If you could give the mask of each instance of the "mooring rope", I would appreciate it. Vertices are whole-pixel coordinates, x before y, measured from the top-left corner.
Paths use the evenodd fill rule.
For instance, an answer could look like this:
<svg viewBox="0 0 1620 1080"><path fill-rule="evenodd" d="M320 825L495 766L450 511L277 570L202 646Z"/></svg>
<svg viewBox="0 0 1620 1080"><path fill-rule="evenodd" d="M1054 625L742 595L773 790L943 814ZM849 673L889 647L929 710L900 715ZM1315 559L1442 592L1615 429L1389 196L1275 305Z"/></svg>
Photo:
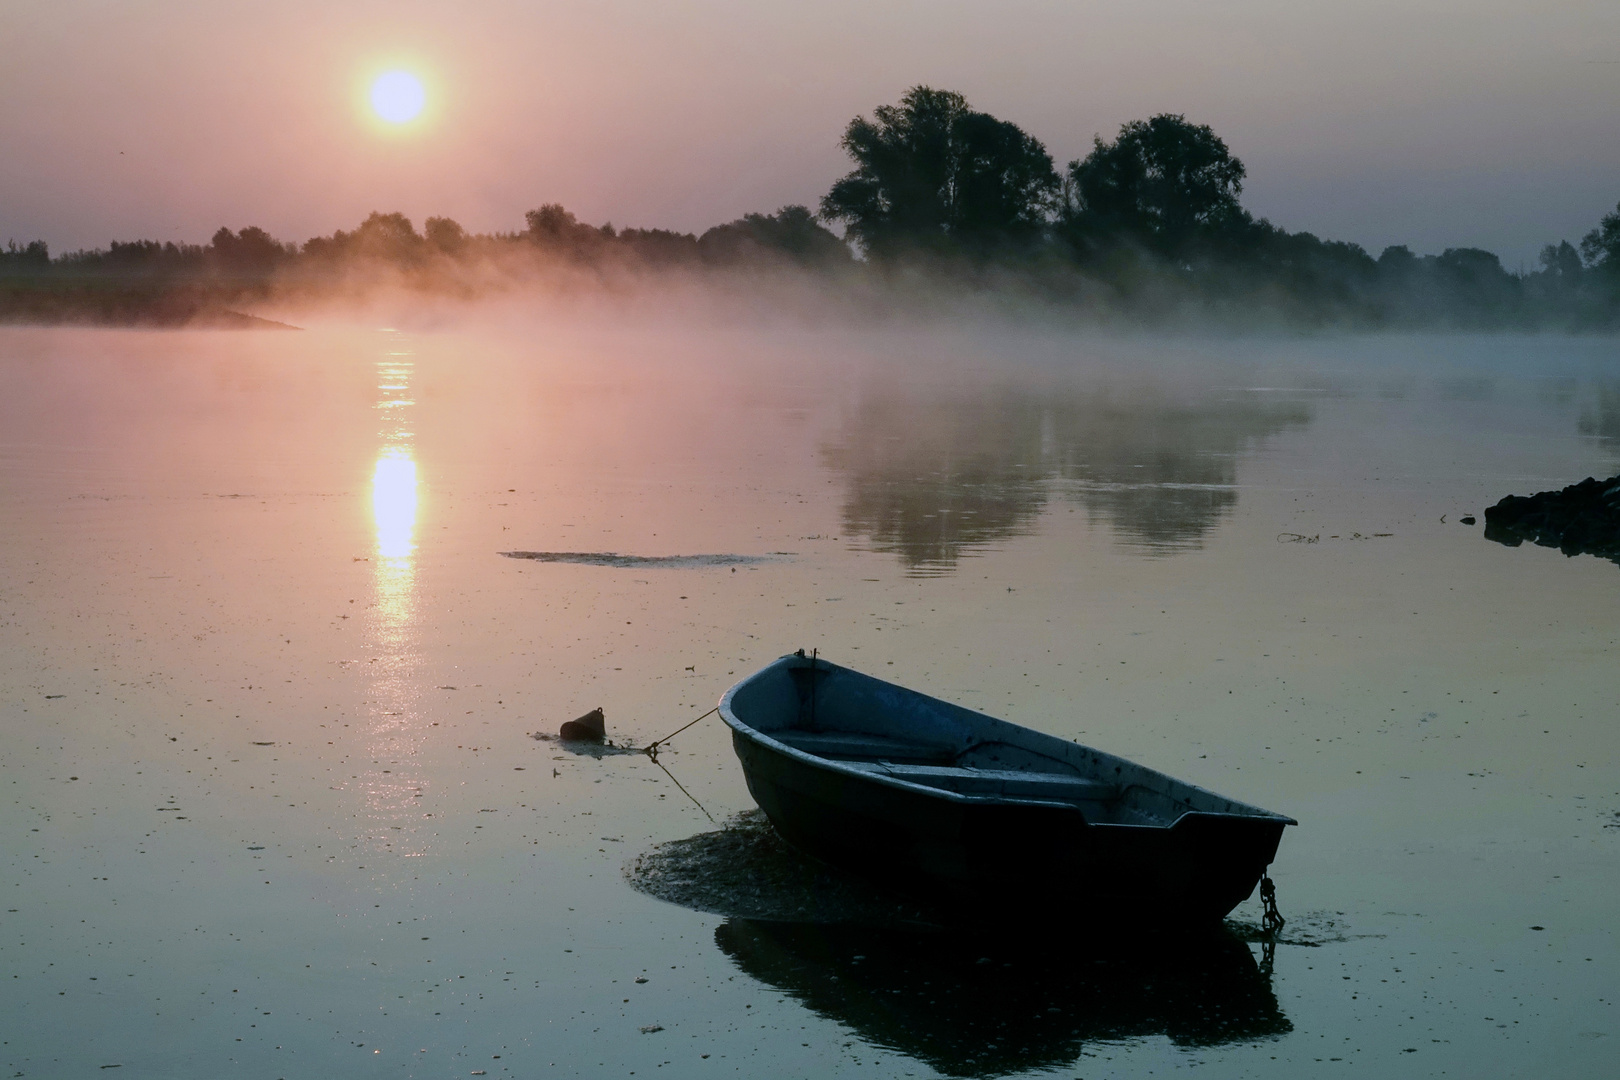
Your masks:
<svg viewBox="0 0 1620 1080"><path fill-rule="evenodd" d="M651 761L664 772L671 782L699 808L712 823L719 824L702 804L684 787L654 755L649 755Z"/></svg>
<svg viewBox="0 0 1620 1080"><path fill-rule="evenodd" d="M719 711L719 707L717 706L692 721L668 735L650 744L643 752L656 762L658 749L662 744L667 742L674 737Z"/></svg>

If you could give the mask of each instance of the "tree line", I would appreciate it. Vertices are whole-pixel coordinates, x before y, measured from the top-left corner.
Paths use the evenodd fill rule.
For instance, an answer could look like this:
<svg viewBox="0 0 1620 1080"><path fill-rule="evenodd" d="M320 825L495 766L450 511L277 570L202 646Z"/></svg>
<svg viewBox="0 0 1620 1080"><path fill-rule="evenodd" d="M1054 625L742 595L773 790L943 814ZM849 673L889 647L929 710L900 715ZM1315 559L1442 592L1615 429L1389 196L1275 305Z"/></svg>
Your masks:
<svg viewBox="0 0 1620 1080"><path fill-rule="evenodd" d="M1533 271L1512 273L1491 251L1464 247L1422 255L1391 245L1375 257L1357 244L1288 231L1246 211L1240 200L1248 170L1211 128L1173 113L1125 123L1111 141L1096 135L1089 153L1059 169L1042 142L1013 123L976 110L958 93L919 86L846 126L841 142L854 167L832 185L815 210L795 204L769 214L752 213L699 234L582 223L560 204L546 204L525 214L525 228L510 233L472 234L450 218L429 217L420 232L400 213L373 213L356 228L291 245L256 227L219 229L205 246L138 240L52 258L42 240L0 250L0 274L71 278L130 277L255 283L378 262L409 270L522 254L589 267L676 268L790 267L826 276L881 280L923 272L931 281L1028 290L1039 297L1147 318L1188 311L1239 314L1264 308L1307 323L1376 326L1420 326L1612 328L1620 324L1620 205L1578 242L1548 243Z"/></svg>

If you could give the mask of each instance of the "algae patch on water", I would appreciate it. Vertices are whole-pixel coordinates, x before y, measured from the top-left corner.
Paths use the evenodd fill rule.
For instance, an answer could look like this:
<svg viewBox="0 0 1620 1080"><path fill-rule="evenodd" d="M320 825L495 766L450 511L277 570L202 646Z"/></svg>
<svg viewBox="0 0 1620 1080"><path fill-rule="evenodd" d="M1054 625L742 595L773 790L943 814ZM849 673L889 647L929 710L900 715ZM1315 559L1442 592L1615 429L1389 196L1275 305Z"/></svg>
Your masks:
<svg viewBox="0 0 1620 1080"><path fill-rule="evenodd" d="M621 568L666 568L675 569L721 567L755 564L772 561L772 556L731 554L706 554L655 556L624 555L611 552L573 552L505 551L498 553L509 558L552 563L561 563Z"/></svg>

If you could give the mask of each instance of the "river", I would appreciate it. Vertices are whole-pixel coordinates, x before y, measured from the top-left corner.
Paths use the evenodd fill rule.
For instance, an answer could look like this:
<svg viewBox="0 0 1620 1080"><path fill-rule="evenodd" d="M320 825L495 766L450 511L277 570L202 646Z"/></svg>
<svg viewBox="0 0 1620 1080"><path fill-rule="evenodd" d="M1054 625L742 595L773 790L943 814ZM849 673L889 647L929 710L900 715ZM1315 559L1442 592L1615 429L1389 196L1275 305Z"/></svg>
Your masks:
<svg viewBox="0 0 1620 1080"><path fill-rule="evenodd" d="M17 1076L215 1077L748 1076L1207 1076L1590 1077L1612 1067L1620 992L1620 566L1482 538L1482 509L1499 499L1620 472L1620 356L1612 339L1448 337L1159 338L1025 328L733 327L539 320L426 331L338 324L292 333L0 329L0 891L0 1063ZM980 957L933 938L839 922L770 922L667 903L632 887L625 868L753 807L722 724L703 720L659 755L582 755L535 736L600 705L612 739L646 744L705 712L734 680L799 647L952 701L1098 747L1293 818L1271 871L1288 926L1273 950L1254 938L1255 898L1212 951L1186 956L1079 924L1061 958L1037 944ZM502 557L508 550L596 556L555 562Z"/></svg>

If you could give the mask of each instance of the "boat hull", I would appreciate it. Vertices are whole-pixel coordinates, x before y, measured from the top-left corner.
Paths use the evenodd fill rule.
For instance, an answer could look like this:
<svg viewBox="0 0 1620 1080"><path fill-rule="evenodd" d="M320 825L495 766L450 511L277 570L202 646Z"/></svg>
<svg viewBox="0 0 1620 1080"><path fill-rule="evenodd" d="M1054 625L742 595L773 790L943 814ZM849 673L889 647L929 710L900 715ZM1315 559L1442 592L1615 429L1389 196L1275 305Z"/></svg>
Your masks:
<svg viewBox="0 0 1620 1080"><path fill-rule="evenodd" d="M751 795L784 839L809 855L927 899L971 907L1004 907L1137 916L1187 923L1218 921L1251 895L1276 853L1286 822L1188 814L1169 828L1091 824L1079 808L1053 805L953 801L927 792L884 786L783 754L739 733L732 737Z"/></svg>
<svg viewBox="0 0 1620 1080"><path fill-rule="evenodd" d="M1172 920L1183 925L1217 921L1251 895L1276 854L1288 818L1226 798L1120 758L977 713L822 661L787 656L730 689L720 705L751 794L784 839L810 855L933 902L1018 913L1080 914Z"/></svg>

